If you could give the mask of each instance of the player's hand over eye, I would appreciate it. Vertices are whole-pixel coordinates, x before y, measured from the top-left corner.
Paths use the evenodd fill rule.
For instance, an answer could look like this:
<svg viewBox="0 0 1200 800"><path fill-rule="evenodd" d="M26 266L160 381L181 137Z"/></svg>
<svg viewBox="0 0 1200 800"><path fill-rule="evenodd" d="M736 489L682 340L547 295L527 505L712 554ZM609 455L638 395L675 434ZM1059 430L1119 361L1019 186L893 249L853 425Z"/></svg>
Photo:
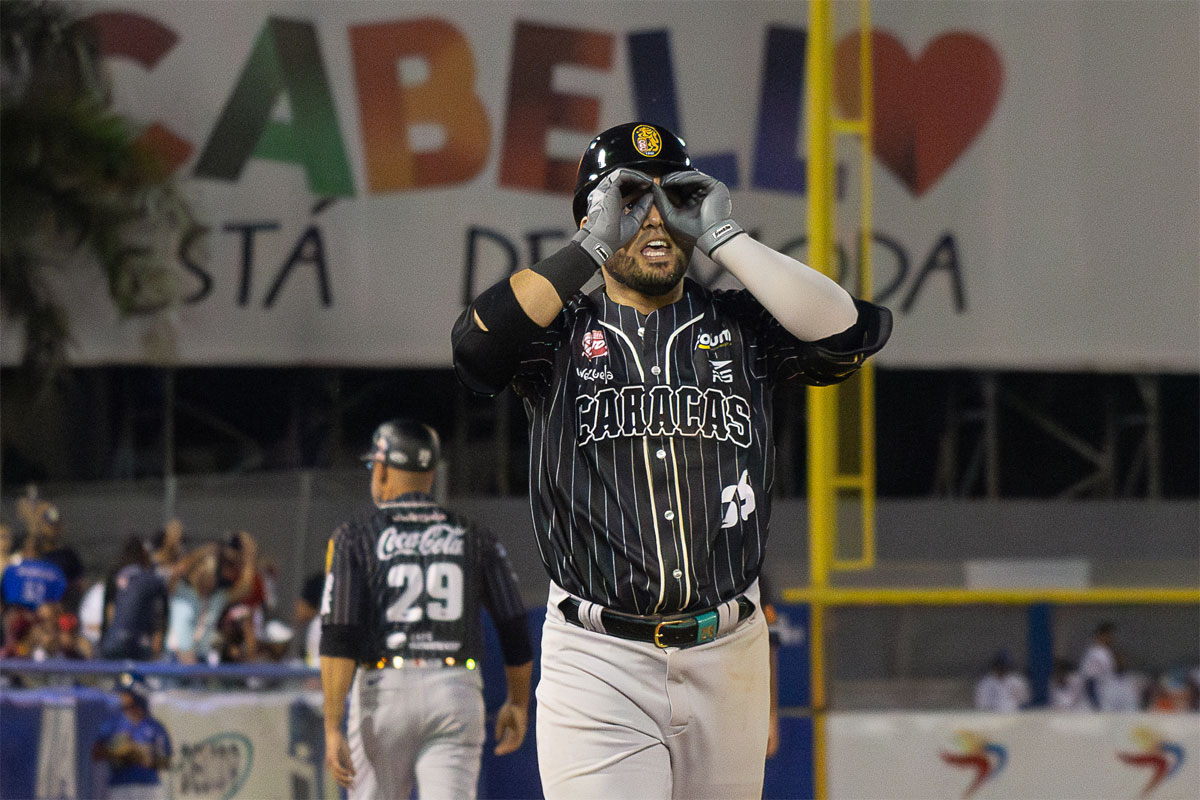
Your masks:
<svg viewBox="0 0 1200 800"><path fill-rule="evenodd" d="M744 230L731 218L732 203L728 188L724 183L713 177L698 171L674 172L664 178L660 185L652 185L651 189L667 230L681 247L696 246L709 257L721 245L733 238Z"/></svg>
<svg viewBox="0 0 1200 800"><path fill-rule="evenodd" d="M616 250L625 246L642 226L655 198L649 191L654 181L647 175L636 170L621 168L604 177L588 196L588 210L581 229L572 237L601 267Z"/></svg>

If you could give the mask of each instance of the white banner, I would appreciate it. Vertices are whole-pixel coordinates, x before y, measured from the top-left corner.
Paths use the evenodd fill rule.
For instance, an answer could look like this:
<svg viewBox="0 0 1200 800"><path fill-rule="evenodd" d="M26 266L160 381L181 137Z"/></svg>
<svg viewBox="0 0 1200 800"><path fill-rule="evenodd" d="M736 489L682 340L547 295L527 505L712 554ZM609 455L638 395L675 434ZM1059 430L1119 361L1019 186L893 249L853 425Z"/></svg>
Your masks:
<svg viewBox="0 0 1200 800"><path fill-rule="evenodd" d="M658 121L684 135L700 166L730 183L737 218L767 244L805 258L805 4L792 2L224 2L89 3L114 77L117 108L147 126L146 141L168 156L209 235L178 264L185 302L164 318L120 320L97 270L78 269L58 277L73 323L76 364L167 360L185 364L310 364L447 366L450 328L468 295L562 245L571 230L569 191L578 155L597 130L638 117ZM878 362L886 366L1195 371L1200 368L1200 46L1200 5L1189 2L976 2L874 3L875 115L875 295L896 312L895 335ZM854 115L855 15L839 3L837 93L847 117ZM6 319L0 349L5 365L19 360L22 338ZM852 147L841 146L845 176L857 174ZM700 264L693 273L711 279L712 265ZM853 254L853 221L842 237Z"/></svg>
<svg viewBox="0 0 1200 800"><path fill-rule="evenodd" d="M1200 782L1200 715L1193 713L1165 714L1114 714L1025 712L1017 714L949 713L850 713L829 715L829 785L831 798L883 798L929 800L936 798L1004 798L1008 800L1050 798L1092 798L1110 800L1121 798L1194 798Z"/></svg>
<svg viewBox="0 0 1200 800"><path fill-rule="evenodd" d="M266 691L221 694L187 690L174 690L155 693L152 711L171 734L174 755L169 773L163 773L163 782L170 788L166 796L179 800L207 800L338 797L336 786L323 770L323 723L320 692Z"/></svg>

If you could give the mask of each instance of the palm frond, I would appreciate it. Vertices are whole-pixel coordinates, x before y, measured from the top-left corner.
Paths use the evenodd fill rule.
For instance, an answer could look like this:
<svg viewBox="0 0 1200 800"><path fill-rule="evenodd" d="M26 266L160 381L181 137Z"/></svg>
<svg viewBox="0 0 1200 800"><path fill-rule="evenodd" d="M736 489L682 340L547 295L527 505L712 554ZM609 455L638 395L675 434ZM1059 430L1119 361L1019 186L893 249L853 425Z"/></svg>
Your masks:
<svg viewBox="0 0 1200 800"><path fill-rule="evenodd" d="M196 223L162 162L153 152L138 146L135 126L110 109L109 84L92 35L75 8L59 3L24 0L0 0L0 184L5 212L0 218L0 306L6 315L24 324L26 337L25 363L39 368L61 364L71 339L68 313L40 275L75 264L84 253L90 255L105 273L111 301L122 314L149 313L178 301L178 287L171 260L193 250L207 229ZM163 230L178 241L172 252L162 253L139 238L138 231Z"/></svg>

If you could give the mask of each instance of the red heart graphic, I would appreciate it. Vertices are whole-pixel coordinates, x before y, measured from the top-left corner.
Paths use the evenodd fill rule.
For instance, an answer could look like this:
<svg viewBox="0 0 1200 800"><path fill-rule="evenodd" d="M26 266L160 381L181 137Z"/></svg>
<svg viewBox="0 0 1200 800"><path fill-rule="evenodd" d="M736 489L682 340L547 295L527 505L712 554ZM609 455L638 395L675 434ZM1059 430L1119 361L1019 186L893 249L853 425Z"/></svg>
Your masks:
<svg viewBox="0 0 1200 800"><path fill-rule="evenodd" d="M873 31L870 38L874 64L874 153L917 197L929 190L963 153L987 123L999 99L1003 83L1003 65L995 49L983 38L966 32L945 33L931 42L916 61L910 58L903 44L889 33ZM859 64L859 33L855 32L840 40L835 51L835 98L843 114L852 118L860 115Z"/></svg>

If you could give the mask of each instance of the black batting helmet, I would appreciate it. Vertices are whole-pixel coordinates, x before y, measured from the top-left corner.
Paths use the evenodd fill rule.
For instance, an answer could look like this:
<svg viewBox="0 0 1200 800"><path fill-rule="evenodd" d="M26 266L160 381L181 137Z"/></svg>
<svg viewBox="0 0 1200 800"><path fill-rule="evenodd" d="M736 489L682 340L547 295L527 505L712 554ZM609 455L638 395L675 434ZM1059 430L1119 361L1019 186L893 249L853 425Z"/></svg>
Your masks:
<svg viewBox="0 0 1200 800"><path fill-rule="evenodd" d="M366 463L382 462L399 469L417 472L425 472L435 469L440 458L440 444L438 434L432 427L411 419L394 419L383 423L376 428L371 439L371 449L360 458Z"/></svg>
<svg viewBox="0 0 1200 800"><path fill-rule="evenodd" d="M648 123L632 122L613 127L599 134L590 143L579 162L572 209L577 226L586 214L588 195L607 174L618 168L629 167L654 175L663 175L673 172L694 169L684 141L665 127Z"/></svg>

